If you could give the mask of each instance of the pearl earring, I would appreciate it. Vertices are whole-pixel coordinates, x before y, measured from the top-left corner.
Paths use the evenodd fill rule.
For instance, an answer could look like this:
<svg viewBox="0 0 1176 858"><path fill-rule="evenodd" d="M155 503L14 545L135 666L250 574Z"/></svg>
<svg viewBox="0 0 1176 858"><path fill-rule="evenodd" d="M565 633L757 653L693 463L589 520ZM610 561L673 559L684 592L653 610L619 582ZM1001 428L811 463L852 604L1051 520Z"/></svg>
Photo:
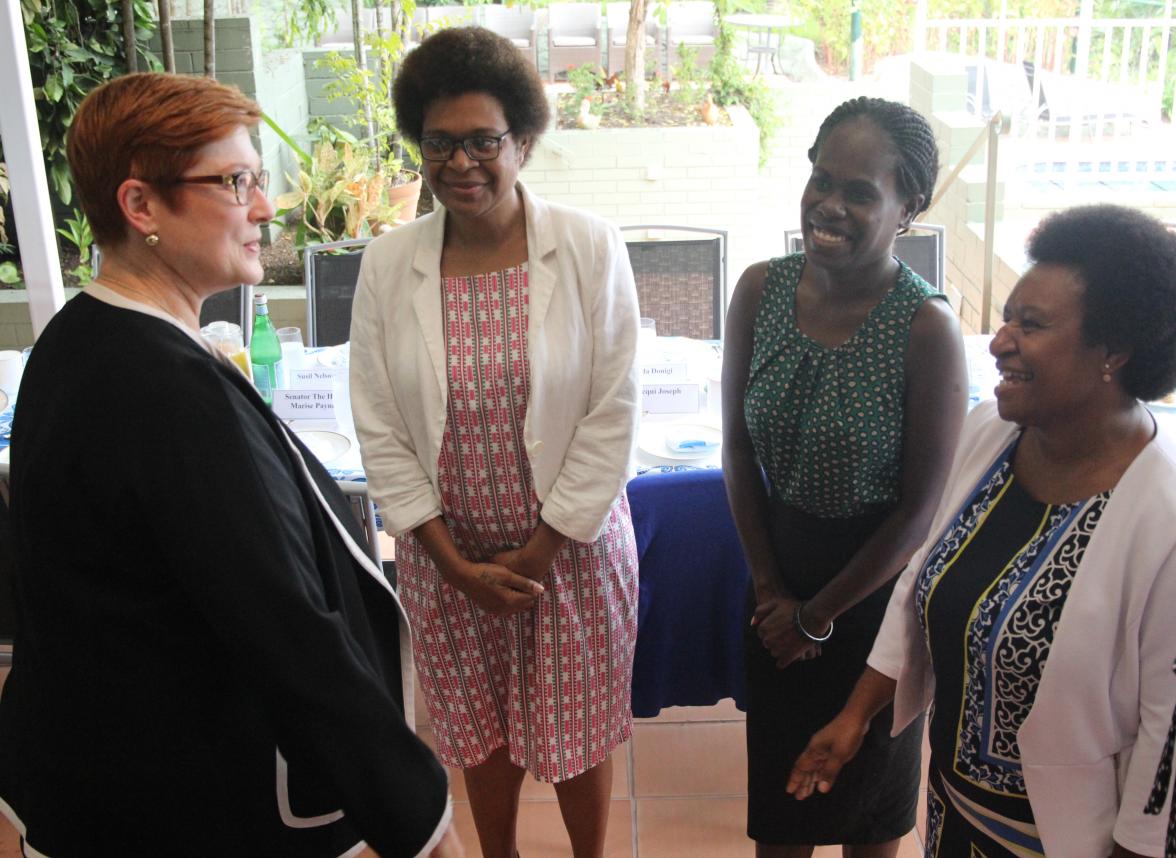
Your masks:
<svg viewBox="0 0 1176 858"><path fill-rule="evenodd" d="M158 245L160 240L159 236L155 233L150 233L145 238L145 243L150 247L154 247Z"/></svg>
<svg viewBox="0 0 1176 858"><path fill-rule="evenodd" d="M1102 380L1106 383L1108 383L1112 380L1111 369L1109 363L1104 363L1103 368Z"/></svg>

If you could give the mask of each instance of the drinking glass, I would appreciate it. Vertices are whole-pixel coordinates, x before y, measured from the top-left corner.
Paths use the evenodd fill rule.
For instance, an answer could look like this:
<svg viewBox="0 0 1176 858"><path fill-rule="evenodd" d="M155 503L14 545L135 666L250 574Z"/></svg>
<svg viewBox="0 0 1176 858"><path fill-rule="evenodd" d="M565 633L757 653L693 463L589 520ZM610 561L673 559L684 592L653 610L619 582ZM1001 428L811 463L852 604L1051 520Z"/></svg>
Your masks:
<svg viewBox="0 0 1176 858"><path fill-rule="evenodd" d="M283 387L291 387L292 371L302 368L303 364L304 347L302 333L299 327L295 326L277 328L276 334L281 348L285 377Z"/></svg>
<svg viewBox="0 0 1176 858"><path fill-rule="evenodd" d="M239 325L225 321L214 321L200 329L201 335L209 345L217 349L234 363L251 382L252 380L252 370L248 352L244 345L242 329Z"/></svg>
<svg viewBox="0 0 1176 858"><path fill-rule="evenodd" d="M15 400L23 371L23 358L21 352L14 350L2 350L0 354L0 389L6 393L9 400Z"/></svg>

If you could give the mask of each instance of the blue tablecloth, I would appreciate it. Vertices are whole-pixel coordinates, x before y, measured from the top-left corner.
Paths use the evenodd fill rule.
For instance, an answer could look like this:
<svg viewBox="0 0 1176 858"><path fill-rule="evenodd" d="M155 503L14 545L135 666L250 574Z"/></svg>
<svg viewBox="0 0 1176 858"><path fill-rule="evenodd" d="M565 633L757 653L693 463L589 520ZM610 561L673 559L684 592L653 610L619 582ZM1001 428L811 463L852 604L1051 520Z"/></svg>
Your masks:
<svg viewBox="0 0 1176 858"><path fill-rule="evenodd" d="M674 469L669 473L652 470L629 481L628 492L638 548L640 584L637 640L632 687L632 711L637 717L653 717L665 706L710 705L731 696L742 709L746 703L742 647L742 629L749 575L726 497L721 470L713 469Z"/></svg>

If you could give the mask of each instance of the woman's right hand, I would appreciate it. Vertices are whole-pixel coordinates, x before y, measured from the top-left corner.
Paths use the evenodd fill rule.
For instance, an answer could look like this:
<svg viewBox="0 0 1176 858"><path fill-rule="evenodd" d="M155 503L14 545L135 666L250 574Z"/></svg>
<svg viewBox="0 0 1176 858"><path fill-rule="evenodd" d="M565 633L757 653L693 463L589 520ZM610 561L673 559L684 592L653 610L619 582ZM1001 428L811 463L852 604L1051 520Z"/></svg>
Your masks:
<svg viewBox="0 0 1176 858"><path fill-rule="evenodd" d="M484 611L497 616L506 616L530 609L536 600L544 591L543 584L513 572L504 566L490 562L463 561L442 574L452 586L464 593Z"/></svg>
<svg viewBox="0 0 1176 858"><path fill-rule="evenodd" d="M870 724L843 710L837 717L814 735L795 763L785 790L799 800L804 800L814 792L828 793L832 788L842 768L857 754Z"/></svg>

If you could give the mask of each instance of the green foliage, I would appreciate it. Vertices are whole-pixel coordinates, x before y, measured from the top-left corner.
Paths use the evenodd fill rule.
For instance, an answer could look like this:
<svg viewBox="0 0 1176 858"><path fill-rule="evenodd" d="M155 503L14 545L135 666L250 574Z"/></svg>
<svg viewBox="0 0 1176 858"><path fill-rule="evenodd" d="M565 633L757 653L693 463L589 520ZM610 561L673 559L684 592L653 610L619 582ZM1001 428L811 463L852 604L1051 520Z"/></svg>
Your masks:
<svg viewBox="0 0 1176 858"><path fill-rule="evenodd" d="M575 100L578 105L586 97L591 97L596 92L603 88L605 81L604 70L597 64L586 63L578 67L569 67L567 71L567 80L573 91Z"/></svg>
<svg viewBox="0 0 1176 858"><path fill-rule="evenodd" d="M83 212L78 209L74 209L74 217L64 219L65 228L57 228L57 232L79 251L79 265L69 272L83 282L88 281L92 278L93 274L90 262L93 239L91 228Z"/></svg>
<svg viewBox="0 0 1176 858"><path fill-rule="evenodd" d="M0 283L9 286L19 286L22 282L20 271L18 267L14 262L8 261L0 262Z"/></svg>
<svg viewBox="0 0 1176 858"><path fill-rule="evenodd" d="M6 221L5 208L10 196L10 184L7 171L7 166L5 162L0 161L0 252L5 252L10 250L6 229Z"/></svg>
<svg viewBox="0 0 1176 858"><path fill-rule="evenodd" d="M383 171L371 170L372 156L368 150L345 143L338 148L328 143L319 142L315 145L313 153L300 171L297 180L291 179L296 188L276 198L277 217L294 212L298 218L294 226L294 245L300 249L311 243L324 243L372 235L372 224L393 224L401 204L388 205L388 181Z"/></svg>
<svg viewBox="0 0 1176 858"><path fill-rule="evenodd" d="M730 27L722 25L716 40L716 53L707 71L710 82L710 90L715 103L721 106L740 104L746 108L759 129L760 139L760 167L765 164L770 153L771 141L782 125L774 96L762 80L751 76L741 62L734 56L732 31Z"/></svg>
<svg viewBox="0 0 1176 858"><path fill-rule="evenodd" d="M695 104L701 101L706 88L707 79L710 75L708 70L700 65L698 61L699 50L681 42L677 50L677 62L672 71L672 77L677 86L673 93L674 100L681 104Z"/></svg>
<svg viewBox="0 0 1176 858"><path fill-rule="evenodd" d="M312 44L321 36L331 31L337 22L337 5L331 0L281 0L280 12L282 24L281 28L276 34L278 46L286 48Z"/></svg>
<svg viewBox="0 0 1176 858"><path fill-rule="evenodd" d="M122 35L121 3L117 0L20 0L41 139L44 149L47 175L53 192L62 205L69 206L74 195L65 154L66 134L78 106L87 93L104 82L127 71L126 47ZM142 49L157 27L149 0L133 0L135 34L140 68L159 69L159 62Z"/></svg>

